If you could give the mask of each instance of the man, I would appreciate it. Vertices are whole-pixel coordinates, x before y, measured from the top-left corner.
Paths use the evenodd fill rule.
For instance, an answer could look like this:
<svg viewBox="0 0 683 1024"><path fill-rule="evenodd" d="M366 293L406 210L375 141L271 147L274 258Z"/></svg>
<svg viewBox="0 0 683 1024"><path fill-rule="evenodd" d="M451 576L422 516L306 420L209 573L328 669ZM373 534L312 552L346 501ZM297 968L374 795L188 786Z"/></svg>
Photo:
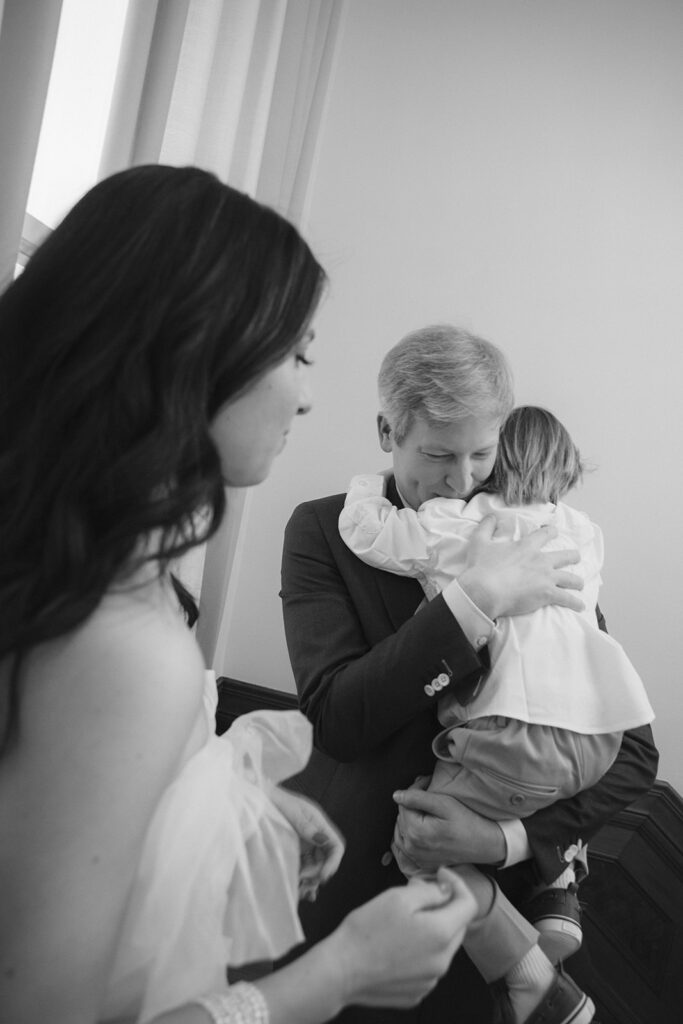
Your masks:
<svg viewBox="0 0 683 1024"><path fill-rule="evenodd" d="M477 686L488 668L487 644L498 616L522 614L552 603L580 609L579 580L566 569L577 556L541 550L550 533L541 530L518 542L495 541L495 521L482 522L465 573L415 614L424 597L419 582L375 569L355 558L338 535L338 519L344 494L305 503L295 510L286 529L282 569L282 594L286 635L302 709L313 724L316 752L297 785L323 806L346 838L347 850L339 871L301 916L309 941L327 935L352 908L404 879L387 853L400 804L399 829L404 852L428 870L442 863L490 865L504 891L514 900L535 881L550 883L570 863L576 846L586 842L609 818L653 784L658 760L649 726L626 733L616 763L595 787L519 821L511 805L510 820L500 824L480 817L450 798L426 793L413 786L416 777L432 773L437 697L446 686L456 689L461 698ZM513 405L511 377L503 354L489 343L449 326L415 331L387 353L380 372L379 440L382 450L392 455L393 475L387 481L387 495L394 504L416 508L430 497L468 498L493 470L500 427ZM492 1012L490 994L462 952L443 981L413 1014L351 1009L340 1017L345 1022L419 1021L429 1024L489 1024ZM539 1008L548 1024L573 1020L571 1007L556 1012L546 1006Z"/></svg>

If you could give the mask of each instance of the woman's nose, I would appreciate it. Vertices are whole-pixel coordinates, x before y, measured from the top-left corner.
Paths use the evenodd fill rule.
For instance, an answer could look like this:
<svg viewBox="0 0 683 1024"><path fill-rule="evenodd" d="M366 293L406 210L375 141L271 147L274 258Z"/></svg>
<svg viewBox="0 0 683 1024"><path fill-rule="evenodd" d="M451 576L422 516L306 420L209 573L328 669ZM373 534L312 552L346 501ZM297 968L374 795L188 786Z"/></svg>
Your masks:
<svg viewBox="0 0 683 1024"><path fill-rule="evenodd" d="M301 386L299 394L299 399L297 411L297 415L303 415L308 413L312 407L312 390L309 384L307 383Z"/></svg>

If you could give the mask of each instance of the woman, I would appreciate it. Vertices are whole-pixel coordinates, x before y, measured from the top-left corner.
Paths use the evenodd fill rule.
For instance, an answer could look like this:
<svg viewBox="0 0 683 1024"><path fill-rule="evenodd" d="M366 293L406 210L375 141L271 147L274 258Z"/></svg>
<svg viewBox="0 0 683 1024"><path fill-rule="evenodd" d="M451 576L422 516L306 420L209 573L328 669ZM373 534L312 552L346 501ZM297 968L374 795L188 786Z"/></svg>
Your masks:
<svg viewBox="0 0 683 1024"><path fill-rule="evenodd" d="M1 1020L18 1024L120 1020L205 1024L209 1021L324 1021L348 1003L407 1006L421 999L447 967L475 905L455 875L440 871L437 881L390 891L351 914L333 934L287 967L255 983L227 987L221 955L237 963L298 941L291 894L273 907L264 891L273 858L284 890L291 881L292 840L300 838L304 891L312 895L340 861L340 843L318 808L272 786L311 748L296 719L249 723L224 743L212 734L212 700L199 650L179 610L195 615L190 597L168 571L171 561L215 532L225 511L225 485L249 486L264 479L283 445L293 416L308 409L307 347L325 275L296 231L279 216L199 170L149 166L120 173L98 185L78 203L0 300L0 516L2 529L0 647L2 753L0 757Z"/></svg>

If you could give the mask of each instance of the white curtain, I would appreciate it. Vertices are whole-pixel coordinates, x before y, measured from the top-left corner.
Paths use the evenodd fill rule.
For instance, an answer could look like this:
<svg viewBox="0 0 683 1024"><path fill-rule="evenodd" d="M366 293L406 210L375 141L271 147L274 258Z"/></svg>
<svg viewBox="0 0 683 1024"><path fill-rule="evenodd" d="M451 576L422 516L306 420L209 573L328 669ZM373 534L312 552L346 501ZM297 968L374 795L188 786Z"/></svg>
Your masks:
<svg viewBox="0 0 683 1024"><path fill-rule="evenodd" d="M99 176L142 163L196 164L275 208L300 226L305 221L307 192L345 0L130 0ZM0 0L0 284L9 282L14 274L58 31L62 0ZM222 643L234 596L230 588L231 569L240 551L240 525L248 510L249 492L235 490L229 494L229 515L209 545L184 559L179 568L181 577L200 598L201 616L197 634L209 666L214 664L216 649Z"/></svg>
<svg viewBox="0 0 683 1024"><path fill-rule="evenodd" d="M200 165L300 222L304 209L306 188L344 0L131 0L111 114L101 165L101 177L131 165L152 162Z"/></svg>
<svg viewBox="0 0 683 1024"><path fill-rule="evenodd" d="M0 290L12 280L21 244L24 217L38 142L57 36L62 0L0 0Z"/></svg>
<svg viewBox="0 0 683 1024"><path fill-rule="evenodd" d="M299 225L305 221L307 192L345 0L131 0L100 173L101 177L128 166L149 162L198 165L271 206ZM215 654L224 645L234 594L230 587L231 571L240 552L240 526L248 512L249 492L235 489L228 494L228 514L217 535L204 548L185 557L177 568L182 579L199 598L201 612L197 635L209 666L220 663Z"/></svg>

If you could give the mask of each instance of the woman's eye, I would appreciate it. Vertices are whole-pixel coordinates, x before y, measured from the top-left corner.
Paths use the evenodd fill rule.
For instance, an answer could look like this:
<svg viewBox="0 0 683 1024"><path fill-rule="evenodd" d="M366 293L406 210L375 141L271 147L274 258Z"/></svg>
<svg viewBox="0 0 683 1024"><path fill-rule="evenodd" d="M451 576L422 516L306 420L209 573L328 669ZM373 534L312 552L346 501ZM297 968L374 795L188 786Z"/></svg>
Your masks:
<svg viewBox="0 0 683 1024"><path fill-rule="evenodd" d="M296 356L296 362L303 365L308 366L313 366L313 361L303 354L297 353Z"/></svg>

